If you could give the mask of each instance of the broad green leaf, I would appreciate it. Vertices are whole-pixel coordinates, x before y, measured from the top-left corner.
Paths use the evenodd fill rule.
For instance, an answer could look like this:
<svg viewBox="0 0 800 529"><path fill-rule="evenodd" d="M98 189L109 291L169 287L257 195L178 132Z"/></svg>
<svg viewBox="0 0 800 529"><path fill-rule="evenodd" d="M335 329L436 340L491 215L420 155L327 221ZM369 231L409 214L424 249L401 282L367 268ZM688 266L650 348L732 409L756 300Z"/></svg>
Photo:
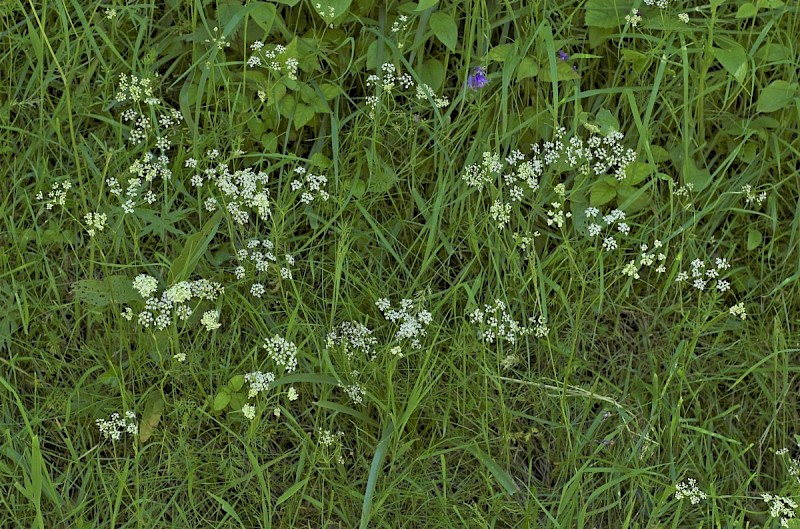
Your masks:
<svg viewBox="0 0 800 529"><path fill-rule="evenodd" d="M269 132L269 133L262 135L260 140L263 147L265 151L269 152L273 152L277 151L277 143L278 139L276 134L273 132Z"/></svg>
<svg viewBox="0 0 800 529"><path fill-rule="evenodd" d="M625 16L630 14L633 4L632 0L617 1L611 0L588 0L585 7L586 11L585 16L585 24L590 27L607 28L616 28L625 24Z"/></svg>
<svg viewBox="0 0 800 529"><path fill-rule="evenodd" d="M781 0L757 0L757 5L760 9L762 7L772 9L779 8L785 6L785 3Z"/></svg>
<svg viewBox="0 0 800 529"><path fill-rule="evenodd" d="M743 83L748 72L748 57L744 48L739 43L731 42L722 48L713 48L713 55L722 65L739 83Z"/></svg>
<svg viewBox="0 0 800 529"><path fill-rule="evenodd" d="M224 387L215 397L213 403L213 411L221 411L227 406L231 399L231 395L229 391Z"/></svg>
<svg viewBox="0 0 800 529"><path fill-rule="evenodd" d="M621 183L617 190L619 209L629 213L633 213L646 208L650 203L650 196L647 192L647 187L637 188L625 183Z"/></svg>
<svg viewBox="0 0 800 529"><path fill-rule="evenodd" d="M114 303L129 303L136 300L142 300L141 296L132 286L132 278L125 276L110 276L102 280L85 279L77 281L73 286L73 293L76 299L95 307L105 307Z"/></svg>
<svg viewBox="0 0 800 529"><path fill-rule="evenodd" d="M253 6L250 15L254 22L267 34L271 31L276 14L276 10L275 5L264 1L254 0L247 5Z"/></svg>
<svg viewBox="0 0 800 529"><path fill-rule="evenodd" d="M205 224L200 231L188 237L181 253L173 262L168 275L168 281L170 286L182 281L187 280L208 248L210 243L217 231L223 212L218 210Z"/></svg>
<svg viewBox="0 0 800 529"><path fill-rule="evenodd" d="M625 181L631 185L637 185L653 173L653 167L645 162L634 161L627 166L626 171L626 179Z"/></svg>
<svg viewBox="0 0 800 529"><path fill-rule="evenodd" d="M430 86L433 90L438 92L442 87L444 81L445 71L445 67L440 60L430 59L424 62L417 71L421 81Z"/></svg>
<svg viewBox="0 0 800 529"><path fill-rule="evenodd" d="M326 82L319 87L326 101L330 101L341 94L342 92L341 88L337 84Z"/></svg>
<svg viewBox="0 0 800 529"><path fill-rule="evenodd" d="M330 24L337 18L347 12L352 0L313 0L311 3L317 13L326 23Z"/></svg>
<svg viewBox="0 0 800 529"><path fill-rule="evenodd" d="M747 250L751 251L760 246L763 240L763 236L760 231L750 228L747 235Z"/></svg>
<svg viewBox="0 0 800 529"><path fill-rule="evenodd" d="M528 78L535 77L539 71L539 65L535 59L526 56L518 63L516 70L516 78L517 82L521 81Z"/></svg>
<svg viewBox="0 0 800 529"><path fill-rule="evenodd" d="M590 204L595 207L603 205L609 202L615 198L617 193L613 178L605 178L595 182L592 186L590 194Z"/></svg>
<svg viewBox="0 0 800 529"><path fill-rule="evenodd" d="M775 80L762 90L758 100L757 107L757 112L771 112L782 109L790 103L795 96L798 87L797 83L792 83L782 80Z"/></svg>
<svg viewBox="0 0 800 529"><path fill-rule="evenodd" d="M575 80L580 79L580 75L572 69L572 67L567 63L557 59L556 68L556 80L559 81ZM549 66L545 66L540 69L538 75L539 79L544 82L552 82L552 77Z"/></svg>
<svg viewBox="0 0 800 529"><path fill-rule="evenodd" d="M606 137L609 133L620 130L620 125L618 119L608 110L604 108L601 108L596 115L596 123L600 128L600 134Z"/></svg>
<svg viewBox="0 0 800 529"><path fill-rule="evenodd" d="M437 38L448 48L452 51L456 51L458 36L458 29L455 22L451 16L442 12L437 12L432 14L429 20L429 26Z"/></svg>
<svg viewBox="0 0 800 529"><path fill-rule="evenodd" d="M317 167L322 169L326 169L330 168L332 164L331 160L327 156L320 152L318 152L309 157L309 164L314 167Z"/></svg>
<svg viewBox="0 0 800 529"><path fill-rule="evenodd" d="M294 110L294 122L295 130L298 130L309 123L314 117L315 113L312 107L304 103L297 103L297 104Z"/></svg>
<svg viewBox="0 0 800 529"><path fill-rule="evenodd" d="M438 3L438 0L420 0L418 3L417 7L415 9L416 12L420 12L424 11L429 8L432 7Z"/></svg>
<svg viewBox="0 0 800 529"><path fill-rule="evenodd" d="M749 2L746 2L740 6L737 12L736 17L738 19L747 18L751 18L757 15L758 9L755 5Z"/></svg>
<svg viewBox="0 0 800 529"><path fill-rule="evenodd" d="M504 44L493 47L488 53L487 57L490 61L503 62L512 56L515 52L516 48L514 44Z"/></svg>
<svg viewBox="0 0 800 529"><path fill-rule="evenodd" d="M691 184L694 186L693 191L696 193L701 191L707 187L711 180L711 175L708 169L698 167L693 160L689 159L684 163L683 170L683 182L686 184Z"/></svg>
<svg viewBox="0 0 800 529"><path fill-rule="evenodd" d="M238 392L243 387L245 379L243 375L235 375L229 380L228 385L229 387Z"/></svg>
<svg viewBox="0 0 800 529"><path fill-rule="evenodd" d="M159 423L165 406L164 400L160 394L153 394L148 400L139 425L139 439L141 443L145 443L152 435Z"/></svg>

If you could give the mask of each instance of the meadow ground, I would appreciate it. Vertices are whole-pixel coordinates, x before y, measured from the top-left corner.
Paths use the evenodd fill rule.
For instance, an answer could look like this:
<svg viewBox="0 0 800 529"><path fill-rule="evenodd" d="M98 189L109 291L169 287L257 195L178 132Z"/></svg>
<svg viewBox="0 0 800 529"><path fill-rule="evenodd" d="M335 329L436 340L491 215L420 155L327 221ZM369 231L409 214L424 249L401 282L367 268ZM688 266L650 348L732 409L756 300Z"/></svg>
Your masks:
<svg viewBox="0 0 800 529"><path fill-rule="evenodd" d="M800 342L800 88L800 6L791 0L661 0L497 1L259 0L45 1L3 0L0 4L0 515L1 528L525 528L799 527L794 500L800 496Z"/></svg>

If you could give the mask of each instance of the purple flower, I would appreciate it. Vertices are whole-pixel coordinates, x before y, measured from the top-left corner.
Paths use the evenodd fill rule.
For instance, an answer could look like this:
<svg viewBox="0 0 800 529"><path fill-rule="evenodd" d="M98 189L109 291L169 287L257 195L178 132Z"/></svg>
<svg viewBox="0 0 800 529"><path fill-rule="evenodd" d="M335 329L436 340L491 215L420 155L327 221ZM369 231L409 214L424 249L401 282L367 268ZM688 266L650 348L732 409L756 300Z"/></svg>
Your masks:
<svg viewBox="0 0 800 529"><path fill-rule="evenodd" d="M567 53L562 50L558 50L557 54L560 60L565 61L566 61L569 59L569 55Z"/></svg>
<svg viewBox="0 0 800 529"><path fill-rule="evenodd" d="M469 88L475 90L480 89L484 87L488 84L489 80L485 75L485 69L479 66L474 68L474 72L472 76L471 74L468 79L467 84Z"/></svg>

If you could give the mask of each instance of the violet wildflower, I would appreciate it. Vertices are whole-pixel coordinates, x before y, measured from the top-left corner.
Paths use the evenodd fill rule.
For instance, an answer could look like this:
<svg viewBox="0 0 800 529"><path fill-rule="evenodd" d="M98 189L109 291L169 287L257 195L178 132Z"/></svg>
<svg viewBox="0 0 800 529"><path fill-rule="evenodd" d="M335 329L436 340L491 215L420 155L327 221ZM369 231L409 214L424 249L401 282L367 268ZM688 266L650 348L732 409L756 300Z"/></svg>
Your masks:
<svg viewBox="0 0 800 529"><path fill-rule="evenodd" d="M563 61L567 61L569 59L569 55L565 52L562 50L558 50L557 54L559 59Z"/></svg>
<svg viewBox="0 0 800 529"><path fill-rule="evenodd" d="M489 80L485 75L486 71L483 67L478 66L474 68L474 72L472 76L471 74L468 79L467 84L469 88L475 90L480 89L484 87L488 84Z"/></svg>

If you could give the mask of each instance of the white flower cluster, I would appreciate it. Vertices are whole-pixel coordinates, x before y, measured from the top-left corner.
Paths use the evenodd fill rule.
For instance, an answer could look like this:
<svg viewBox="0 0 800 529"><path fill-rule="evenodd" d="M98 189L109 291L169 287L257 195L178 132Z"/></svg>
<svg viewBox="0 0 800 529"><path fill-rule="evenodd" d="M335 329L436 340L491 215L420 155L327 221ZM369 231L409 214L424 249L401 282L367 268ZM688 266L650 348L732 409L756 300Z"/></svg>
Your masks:
<svg viewBox="0 0 800 529"><path fill-rule="evenodd" d="M480 191L488 184L495 182L504 189L503 195L510 197L510 201L496 200L489 213L501 229L509 222L512 203L522 201L526 194L533 194L539 189L541 177L546 169L557 165L566 170L577 169L584 174L593 173L598 176L611 173L619 180L626 178L626 169L636 158L635 152L622 146L623 134L614 131L603 137L594 134L585 142L576 136L565 141L566 129L558 128L552 141L531 145L531 153L528 157L518 150L514 150L502 161L498 153L484 152L480 163L467 165L461 178L471 187L477 187ZM555 202L548 214L548 224L562 227L568 215L563 212L563 202ZM563 198L567 191L559 183L559 195Z"/></svg>
<svg viewBox="0 0 800 529"><path fill-rule="evenodd" d="M158 287L158 282L156 278L147 274L139 274L133 281L133 288L140 294L142 298L146 299L151 297Z"/></svg>
<svg viewBox="0 0 800 529"><path fill-rule="evenodd" d="M624 212L618 209L614 209L610 212L601 216L599 209L594 207L588 207L585 211L586 218L589 223L587 230L589 235L593 237L598 237L605 232L602 242L602 247L606 252L618 249L618 242L614 234L614 228L623 237L630 235L630 226L624 222L626 216Z"/></svg>
<svg viewBox="0 0 800 529"><path fill-rule="evenodd" d="M45 201L45 207L48 210L52 210L57 205L64 207L67 196L67 192L71 189L72 185L70 181L64 181L62 182L53 184L52 189L48 192L45 200L45 195L41 192L36 194L35 199L41 201Z"/></svg>
<svg viewBox="0 0 800 529"><path fill-rule="evenodd" d="M297 367L297 347L294 343L287 340L278 335L276 335L265 341L262 347L267 351L268 357L281 367L288 373L293 372Z"/></svg>
<svg viewBox="0 0 800 529"><path fill-rule="evenodd" d="M246 248L242 248L236 251L235 256L238 265L234 268L234 275L239 280L244 280L247 275L247 266L253 265L255 271L254 275L261 273L266 273L271 265L277 265L278 261L278 257L274 254L275 247L273 242L268 239L260 240L256 239L252 239L247 242ZM295 262L294 256L287 254L283 256L283 260L280 270L281 277L285 279L292 279L292 274L291 267ZM252 296L260 298L266 293L266 286L261 282L255 282L251 285L250 292Z"/></svg>
<svg viewBox="0 0 800 529"><path fill-rule="evenodd" d="M122 417L118 412L112 413L108 420L100 419L96 419L96 424L105 439L111 439L115 441L120 439L125 432L132 435L138 435L138 424L136 421L136 414L132 411L126 411Z"/></svg>
<svg viewBox="0 0 800 529"><path fill-rule="evenodd" d="M342 453L343 447L341 439L344 437L344 432L340 430L334 432L330 430L319 428L317 428L317 440L319 445L326 450L331 450L334 452L336 460L339 464L344 464L344 459Z"/></svg>
<svg viewBox="0 0 800 529"><path fill-rule="evenodd" d="M479 334L480 339L490 344L501 340L514 344L520 336L531 335L541 339L549 334L546 319L541 315L536 318L530 318L531 325L527 327L522 325L508 314L506 303L499 299L494 299L494 305L486 304L483 310L476 308L469 315L470 323L481 327Z"/></svg>
<svg viewBox="0 0 800 529"><path fill-rule="evenodd" d="M108 177L105 182L111 194L119 197L124 213L132 213L140 198L149 204L155 203L156 199L153 182L159 179L166 181L171 179L173 171L168 167L169 161L168 155L163 154L156 156L150 152L146 152L128 168L127 176L123 177L124 185L115 177Z"/></svg>
<svg viewBox="0 0 800 529"><path fill-rule="evenodd" d="M286 75L289 80L297 80L297 75L299 64L297 58L287 57L287 50L285 46L281 45L275 45L269 49L265 49L265 44L261 41L256 41L250 45L250 49L255 53L248 59L247 63L250 68L265 66L269 69Z"/></svg>
<svg viewBox="0 0 800 529"><path fill-rule="evenodd" d="M789 527L788 522L795 517L795 511L797 508L797 504L791 498L771 495L772 494L764 493L761 498L768 503L770 511L770 516L774 518L780 518L780 523L781 527Z"/></svg>
<svg viewBox="0 0 800 529"><path fill-rule="evenodd" d="M270 372L263 372L258 371L245 374L245 382L249 383L248 398L255 398L258 394L267 390L270 383L274 382L275 378L274 374Z"/></svg>
<svg viewBox="0 0 800 529"><path fill-rule="evenodd" d="M210 311L206 311L203 315L200 322L209 332L220 328L221 324L219 321L220 311L216 310L212 310Z"/></svg>
<svg viewBox="0 0 800 529"><path fill-rule="evenodd" d="M371 360L375 358L376 354L373 348L377 343L377 339L373 336L373 332L365 325L357 322L347 321L341 324L327 335L326 346L329 349L337 346L342 347L349 361L353 359L355 352L361 352L366 357Z"/></svg>
<svg viewBox="0 0 800 529"><path fill-rule="evenodd" d="M309 204L317 197L324 201L328 201L329 195L324 187L327 183L327 178L324 176L307 173L305 169L297 166L294 170L298 178L291 182L291 187L293 191L302 190L300 201L305 204Z"/></svg>
<svg viewBox="0 0 800 529"><path fill-rule="evenodd" d="M107 215L104 213L89 213L84 216L84 219L87 225L87 232L90 237L92 237L98 232L103 231L106 225L107 221Z"/></svg>
<svg viewBox="0 0 800 529"><path fill-rule="evenodd" d="M362 404L364 395L365 395L366 391L362 385L358 383L348 384L340 384L339 385L342 389L348 396L351 401L355 404ZM359 373L355 371L353 373L356 377Z"/></svg>
<svg viewBox="0 0 800 529"><path fill-rule="evenodd" d="M115 98L116 102L124 102L128 101L135 102L143 101L149 105L155 105L160 103L159 99L154 96L152 79L142 78L132 75L128 76L125 74L121 74Z"/></svg>
<svg viewBox="0 0 800 529"><path fill-rule="evenodd" d="M800 457L795 458L785 458L789 460L786 462L788 473L797 480L798 484L800 484ZM787 448L784 448L775 453L783 457L786 456L789 452Z"/></svg>
<svg viewBox="0 0 800 529"><path fill-rule="evenodd" d="M223 293L224 289L221 284L203 279L192 281L182 281L165 290L160 297L154 296L157 288L157 279L145 274L141 274L133 280L133 288L138 291L145 300L145 308L137 316L138 323L147 329L153 327L159 330L163 330L173 322L173 313L179 320L184 321L192 314L192 310L186 303L194 298L201 300L214 300ZM216 311L210 311L216 315L204 314L202 323L207 329L212 330L219 327L218 318L220 314ZM129 320L133 318L133 311L127 306L123 312L123 317Z"/></svg>
<svg viewBox="0 0 800 529"><path fill-rule="evenodd" d="M396 66L390 62L382 64L380 74L372 74L367 77L365 85L369 88L381 88L380 93L366 97L367 106L370 110L370 116L374 116L374 112L377 108L380 102L380 95L391 96L395 93L395 88L400 87L405 90L415 89L415 96L417 100L433 101L433 105L437 108L443 108L449 105L450 101L447 97L437 95L429 85L423 83L418 85L411 75L405 72L401 75L397 75Z"/></svg>
<svg viewBox="0 0 800 529"><path fill-rule="evenodd" d="M752 188L751 184L744 184L741 191L745 196L745 204L748 205L755 203L755 204L760 205L767 199L767 194L764 190L757 194Z"/></svg>
<svg viewBox="0 0 800 529"><path fill-rule="evenodd" d="M722 274L731 267L726 258L716 258L714 266L707 266L704 260L698 259L694 259L690 265L690 271L680 271L675 278L675 283L687 283L691 281L691 286L700 291L704 291L708 286L710 281L714 281L714 288L721 293L728 291L731 285L728 279L722 278Z"/></svg>
<svg viewBox="0 0 800 529"><path fill-rule="evenodd" d="M222 194L221 200L235 223L242 225L248 224L250 220L250 210L255 211L259 217L265 220L269 218L271 211L270 191L266 187L269 181L269 175L261 170L257 172L252 168L230 172L228 165L224 163L219 163L215 165L211 164L203 171L203 175L197 174L192 177L191 182L196 187L200 187L206 182L211 182ZM218 206L218 199L210 196L204 205L208 211L215 211ZM217 157L212 150L207 153L208 158L212 160Z"/></svg>
<svg viewBox="0 0 800 529"><path fill-rule="evenodd" d="M746 311L744 304L741 302L730 307L728 312L731 316L738 317L742 320L745 320L747 316Z"/></svg>
<svg viewBox="0 0 800 529"><path fill-rule="evenodd" d="M623 275L636 279L640 279L639 271L643 268L647 267L651 268L653 267L658 274L662 274L666 272L666 268L664 263L666 259L666 254L661 241L656 239L653 244L652 252L647 244L640 244L640 252L637 258L630 260L625 266L622 271Z"/></svg>
<svg viewBox="0 0 800 529"><path fill-rule="evenodd" d="M669 0L644 0L644 3L649 6L655 6L659 8L660 9L665 9L667 8L669 4Z"/></svg>
<svg viewBox="0 0 800 529"><path fill-rule="evenodd" d="M702 500L706 499L707 495L697 487L697 483L694 478L690 478L685 481L680 483L676 487L675 497L678 501L684 498L689 498L692 504L697 504Z"/></svg>
<svg viewBox="0 0 800 529"><path fill-rule="evenodd" d="M391 33L396 34L406 29L408 25L409 17L405 15L400 15L397 20L394 21L391 27Z"/></svg>
<svg viewBox="0 0 800 529"><path fill-rule="evenodd" d="M639 13L638 9L633 8L630 13L625 16L625 20L633 27L637 27L642 20L642 18Z"/></svg>
<svg viewBox="0 0 800 529"><path fill-rule="evenodd" d="M375 303L386 319L399 324L399 328L396 333L394 338L397 340L409 339L412 347L416 349L421 348L421 343L420 338L426 335L425 327L432 321L432 316L430 312L416 307L413 300L407 299L402 300L399 309L392 309L390 301L385 298L381 298Z"/></svg>

